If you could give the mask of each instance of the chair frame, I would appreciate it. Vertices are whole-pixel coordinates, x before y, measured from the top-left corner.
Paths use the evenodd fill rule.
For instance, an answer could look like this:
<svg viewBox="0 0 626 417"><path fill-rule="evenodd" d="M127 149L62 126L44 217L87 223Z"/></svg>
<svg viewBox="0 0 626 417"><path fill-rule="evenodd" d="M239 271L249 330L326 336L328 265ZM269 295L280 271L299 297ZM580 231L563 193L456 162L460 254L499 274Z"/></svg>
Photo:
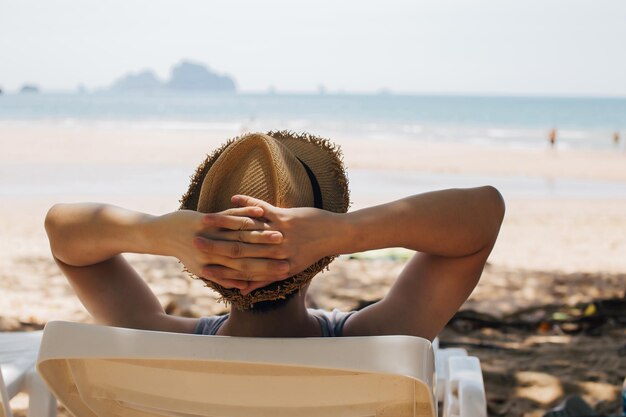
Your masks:
<svg viewBox="0 0 626 417"><path fill-rule="evenodd" d="M411 387L409 391L402 391L405 396L410 392L410 403L378 404L378 395L385 402L390 391L381 383L381 389L355 394L356 388L346 388L349 399L337 401L338 394L326 389L327 394L335 397L322 397L330 406L329 411L345 413L340 415L357 415L349 402L361 395L369 407L378 407L375 416L399 416L394 410L402 409L402 415L437 415L437 402L432 388L435 382L434 356L431 343L425 339L409 336L389 336L322 338L250 338L194 335L118 328L77 323L51 322L46 325L37 366L39 372L60 401L77 416L96 416L92 410L112 403L107 398L94 400L83 395L80 389L67 388L80 383L87 360L92 368L107 372L107 363L97 361L109 361L110 365L121 363L150 363L149 367L169 369L169 365L158 361L190 361L214 363L219 367L231 364L240 364L245 367L272 366L276 369L309 369L315 372L329 372L332 378L343 372L340 377L384 380L389 388L399 381L402 387ZM287 410L298 410L297 415L310 416L320 400L308 393L309 404L293 403L297 390L288 395L275 396ZM237 404L220 396L220 401L229 401L234 414L222 414L223 404L217 404L206 415L243 415ZM254 407L257 416L272 415ZM336 380L319 378L319 380L336 384ZM126 394L136 388L125 385ZM245 375L239 379L239 384L246 384ZM147 396L140 392L136 398ZM326 385L317 385L322 391ZM170 409L167 413L177 413ZM73 343L62 343L69 340Z"/></svg>
<svg viewBox="0 0 626 417"><path fill-rule="evenodd" d="M37 331L33 332L0 332L0 417L12 417L13 413L10 407L10 399L21 392L26 392L29 396L28 417L54 417L56 413L56 400L34 368L43 332Z"/></svg>

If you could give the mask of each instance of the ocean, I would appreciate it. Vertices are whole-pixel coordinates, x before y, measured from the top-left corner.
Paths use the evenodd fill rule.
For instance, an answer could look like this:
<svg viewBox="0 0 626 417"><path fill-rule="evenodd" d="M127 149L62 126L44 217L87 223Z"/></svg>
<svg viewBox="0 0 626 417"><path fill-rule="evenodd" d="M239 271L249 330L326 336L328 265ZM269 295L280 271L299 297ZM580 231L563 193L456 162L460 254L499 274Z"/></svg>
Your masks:
<svg viewBox="0 0 626 417"><path fill-rule="evenodd" d="M228 95L185 94L156 94L152 95L95 93L91 94L28 94L0 96L0 125L38 125L124 127L181 131L196 130L217 133L232 137L243 132L283 129L310 132L324 137L385 141L401 139L473 144L514 148L546 148L549 129L557 128L557 148L611 150L626 153L626 99L590 98L492 97L369 95L232 94ZM35 168L17 162L0 165L0 196L8 197L81 194L86 195L119 195L172 196L186 188L190 170L156 166L116 167L48 166L38 164ZM598 181L532 176L476 175L417 172L350 170L348 174L356 201L389 200L415 193L445 188L491 184L497 186L507 198L626 198L626 184L614 181ZM617 130L622 138L619 150L613 145L612 136Z"/></svg>
<svg viewBox="0 0 626 417"><path fill-rule="evenodd" d="M69 94L0 94L0 124L45 123L69 125L85 123L107 125L128 124L141 128L242 132L282 129L311 132L323 136L335 137L340 135L371 140L406 139L459 142L520 148L545 147L549 129L556 128L559 148L608 149L613 147L612 136L615 131L626 137L626 98L483 97L479 96L429 96L382 94L372 95L340 94L115 94L111 93Z"/></svg>

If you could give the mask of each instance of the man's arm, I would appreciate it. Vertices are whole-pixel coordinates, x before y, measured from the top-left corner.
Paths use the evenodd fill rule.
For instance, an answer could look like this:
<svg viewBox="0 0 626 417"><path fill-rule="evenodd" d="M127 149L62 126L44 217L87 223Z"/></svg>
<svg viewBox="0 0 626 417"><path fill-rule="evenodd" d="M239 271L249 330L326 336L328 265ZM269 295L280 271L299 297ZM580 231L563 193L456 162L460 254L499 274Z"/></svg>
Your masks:
<svg viewBox="0 0 626 417"><path fill-rule="evenodd" d="M246 196L236 196L233 201L240 205L256 205L263 208L272 227L282 232L284 237L281 246L295 273L324 256L390 247L405 247L419 252L407 265L383 300L351 316L344 329L344 335L403 334L434 338L466 299L476 285L496 239L504 216L504 202L499 192L494 187L480 187L471 189L452 189L421 194L393 202L344 214L331 213L309 208L291 209L278 209ZM251 285L245 292L261 284Z"/></svg>
<svg viewBox="0 0 626 417"><path fill-rule="evenodd" d="M355 314L346 325L345 335L390 334L407 334L433 339L470 295L481 275L487 259L494 245L503 219L505 207L500 193L492 186L472 189L445 190L416 196L374 209L355 212L352 220L356 235L355 241L362 248L372 247L400 246L419 251L405 267L385 298Z"/></svg>
<svg viewBox="0 0 626 417"><path fill-rule="evenodd" d="M120 254L127 252L172 256L179 258L189 270L202 276L205 263L216 263L235 270L264 279L279 279L281 274L275 273L287 262L267 259L241 259L242 252L253 252L260 256L269 254L273 246L265 243L279 243L281 235L264 229L264 223L254 219L264 214L261 209L234 209L218 214L203 214L192 211L179 211L160 216L154 216L104 204L85 203L81 204L59 204L52 207L47 214L45 224L54 258L87 309L98 323L116 326L182 332L192 332L196 320L168 316L149 287ZM227 287L245 288L246 282L221 280L220 284ZM234 240L230 242L219 239Z"/></svg>

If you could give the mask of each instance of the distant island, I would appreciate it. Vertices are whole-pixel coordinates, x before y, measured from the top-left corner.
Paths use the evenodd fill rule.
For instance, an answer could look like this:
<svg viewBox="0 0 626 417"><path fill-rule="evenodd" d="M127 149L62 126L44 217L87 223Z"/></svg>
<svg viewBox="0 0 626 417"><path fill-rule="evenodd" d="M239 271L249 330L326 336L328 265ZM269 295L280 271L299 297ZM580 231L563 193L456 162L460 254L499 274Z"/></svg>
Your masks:
<svg viewBox="0 0 626 417"><path fill-rule="evenodd" d="M120 92L149 91L164 89L164 84L157 78L153 71L147 70L142 72L128 74L114 82L110 89L111 91Z"/></svg>
<svg viewBox="0 0 626 417"><path fill-rule="evenodd" d="M161 81L152 70L147 70L128 74L115 81L109 91L120 92L146 92L169 91L190 91L213 92L223 92L232 93L236 92L236 85L234 80L230 76L217 74L202 64L185 60L173 67L168 81Z"/></svg>
<svg viewBox="0 0 626 417"><path fill-rule="evenodd" d="M27 84L23 86L22 86L20 90L20 94L24 94L39 93L39 89L38 87L34 85Z"/></svg>

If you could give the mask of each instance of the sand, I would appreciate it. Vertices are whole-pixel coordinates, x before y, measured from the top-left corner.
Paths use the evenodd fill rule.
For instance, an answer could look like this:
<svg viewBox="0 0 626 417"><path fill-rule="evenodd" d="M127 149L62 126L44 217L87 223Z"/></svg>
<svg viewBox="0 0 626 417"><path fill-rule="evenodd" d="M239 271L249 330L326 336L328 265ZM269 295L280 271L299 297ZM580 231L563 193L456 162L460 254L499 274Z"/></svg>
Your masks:
<svg viewBox="0 0 626 417"><path fill-rule="evenodd" d="M595 300L625 297L626 279L626 199L606 197L597 199L565 198L520 198L507 200L507 213L501 234L478 287L462 309L462 313L483 314L480 320L458 317L441 334L442 345L463 345L482 360L490 415L539 416L570 393L581 393L600 413L617 413L619 401L618 387L626 374L626 327L615 318L594 322L577 329L547 321L566 306L584 306ZM48 320L91 321L51 259L43 227L45 211L56 201L104 201L157 214L176 209L178 195L167 191L145 195L65 193L7 194L0 197L0 330L16 331L41 328ZM0 124L0 186L48 179L67 167L118 169L135 165L193 170L206 151L237 132L170 131L115 126L79 126L39 125L31 127ZM626 182L626 155L620 152L523 150L481 146L404 142L398 140L392 148L381 141L363 141L347 137L335 139L343 146L347 169L392 170L508 176L533 175L549 178L569 178ZM310 292L312 305L324 308L355 309L382 298L405 262L385 252L366 257L341 257L328 271L315 280ZM170 313L191 316L218 314L226 310L201 283L187 279L175 259L133 255L129 257ZM19 415L24 415L24 397L12 401ZM523 328L510 325L512 317L533 324ZM357 197L355 209L372 201ZM26 173L27 179L11 177L14 172ZM486 326L485 316L494 322Z"/></svg>
<svg viewBox="0 0 626 417"><path fill-rule="evenodd" d="M559 150L555 152L547 149L514 149L502 147L394 139L391 147L388 140L364 140L346 135L332 137L343 149L348 169L412 170L432 172L493 174L502 175L534 175L550 178L569 178L620 181L626 181L626 152L599 150ZM116 124L91 126L87 124L67 127L55 125L14 126L6 123L0 125L0 139L3 151L0 155L0 164L20 164L26 162L43 164L84 163L121 165L131 163L151 164L161 166L183 165L187 167L197 165L204 154L223 142L225 138L233 137L241 133L232 131L170 130L160 130L138 127L121 127Z"/></svg>

